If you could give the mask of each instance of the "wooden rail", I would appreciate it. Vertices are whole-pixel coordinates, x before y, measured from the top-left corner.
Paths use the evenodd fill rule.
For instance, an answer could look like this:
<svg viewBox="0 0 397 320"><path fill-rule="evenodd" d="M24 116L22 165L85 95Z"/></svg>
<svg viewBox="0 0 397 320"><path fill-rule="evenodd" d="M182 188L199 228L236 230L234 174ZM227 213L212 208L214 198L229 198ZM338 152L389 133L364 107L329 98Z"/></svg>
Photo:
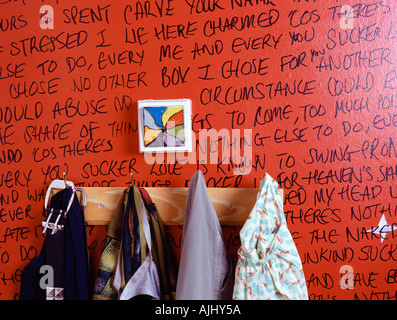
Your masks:
<svg viewBox="0 0 397 320"><path fill-rule="evenodd" d="M248 188L208 188L208 193L220 221L221 225L243 225L255 203L257 194L260 189ZM84 188L86 195L86 200L85 219L89 225L104 225L109 224L115 208L126 187L89 187ZM179 187L167 188L157 188L145 188L151 196L165 225L183 225L185 208L188 188ZM283 190L279 189L278 191L283 197Z"/></svg>

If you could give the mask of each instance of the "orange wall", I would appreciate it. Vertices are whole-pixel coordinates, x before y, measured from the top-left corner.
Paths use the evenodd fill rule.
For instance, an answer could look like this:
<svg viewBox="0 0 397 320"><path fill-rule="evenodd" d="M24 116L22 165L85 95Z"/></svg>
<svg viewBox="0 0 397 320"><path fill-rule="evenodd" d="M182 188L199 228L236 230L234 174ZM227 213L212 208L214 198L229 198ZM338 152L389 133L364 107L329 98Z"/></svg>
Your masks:
<svg viewBox="0 0 397 320"><path fill-rule="evenodd" d="M285 192L285 215L302 260L311 299L396 299L396 262L397 192L397 137L397 90L396 54L397 24L393 19L397 13L396 3L391 0L377 1L346 1L284 0L246 1L240 0L89 1L23 1L1 0L0 9L0 299L17 299L21 269L39 252L43 239L41 232L43 197L50 182L66 171L68 179L81 186L125 186L132 170L137 185L183 187L197 169L202 169L209 187L256 187L266 171L277 180ZM189 97L192 101L192 130L213 129L252 129L252 169L248 174L234 175L232 167L226 164L188 164L181 158L181 163L166 165L148 165L138 150L137 117L137 101L143 99L172 99ZM88 228L92 260L95 266L106 228L97 226ZM39 8L46 3L54 8L54 29L41 29ZM350 265L355 273L342 276L353 277L353 290L343 290L339 285L342 265ZM238 247L238 228L224 228L226 242L233 255ZM352 6L352 20L347 21L339 12L344 3ZM170 229L177 254L180 241L180 228ZM389 226L378 227L383 214Z"/></svg>

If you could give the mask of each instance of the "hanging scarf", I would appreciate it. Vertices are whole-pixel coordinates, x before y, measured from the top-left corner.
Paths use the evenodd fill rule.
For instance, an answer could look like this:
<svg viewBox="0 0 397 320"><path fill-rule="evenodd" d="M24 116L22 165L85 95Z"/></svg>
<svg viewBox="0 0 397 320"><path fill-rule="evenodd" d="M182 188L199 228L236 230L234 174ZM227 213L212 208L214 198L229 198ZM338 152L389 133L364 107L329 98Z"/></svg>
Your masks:
<svg viewBox="0 0 397 320"><path fill-rule="evenodd" d="M146 189L133 187L125 190L123 196L120 200L110 223L104 247L102 252L95 284L93 299L118 299L119 295L146 259L148 254L148 247L144 233L143 227L142 200L148 213L147 217L150 227L150 236L152 247L151 254L159 275L161 292L159 296L163 299L172 299L176 281L176 261L172 254L167 241L165 228L159 216L156 208ZM114 283L115 273L119 263L121 268L119 290L115 288Z"/></svg>
<svg viewBox="0 0 397 320"><path fill-rule="evenodd" d="M125 205L128 195L127 189L125 190L115 209L115 210L108 228L107 234L99 263L94 289L93 298L95 300L110 300L117 299L118 295L117 292L113 286L114 275L117 267L118 259L123 231L123 220Z"/></svg>
<svg viewBox="0 0 397 320"><path fill-rule="evenodd" d="M177 269L178 269L176 260L173 254L167 238L167 234L166 229L159 215L155 204L148 193L144 188L139 188L148 213L148 218L151 230L152 250L153 259L157 267L159 274L162 298L165 300L173 300L175 297L177 274Z"/></svg>
<svg viewBox="0 0 397 320"><path fill-rule="evenodd" d="M124 250L120 250L118 263L114 278L113 285L117 291L119 300L142 299L154 299L159 300L161 295L160 290L160 282L156 265L153 260L151 252L151 233L146 209L144 203L140 197L139 190L135 187L132 194L130 191L130 200L136 197L138 201L134 202L130 201L130 209L135 211L129 212L130 216L125 215L124 220L125 221L123 238L121 246ZM124 253L129 251L131 242L125 243L125 240L129 240L130 232L133 233L134 239L140 238L140 243L142 246L140 252L134 244L134 251L132 255L124 255ZM133 229L128 233L129 222L135 220L139 221L139 226L132 225ZM136 260L136 255L143 251L144 258ZM130 219L132 214L138 219ZM135 271L134 267L139 264L139 266ZM139 230L139 234L135 231Z"/></svg>

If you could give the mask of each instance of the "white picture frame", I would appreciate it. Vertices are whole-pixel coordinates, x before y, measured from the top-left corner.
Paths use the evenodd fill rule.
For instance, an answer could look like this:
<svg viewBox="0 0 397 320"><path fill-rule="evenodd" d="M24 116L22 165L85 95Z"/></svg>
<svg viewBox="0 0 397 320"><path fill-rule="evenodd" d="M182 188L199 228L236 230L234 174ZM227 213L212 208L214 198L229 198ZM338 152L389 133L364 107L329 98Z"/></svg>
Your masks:
<svg viewBox="0 0 397 320"><path fill-rule="evenodd" d="M191 119L191 108L192 104L190 99L171 99L167 100L138 100L138 121L139 143L139 152L191 152L192 148Z"/></svg>

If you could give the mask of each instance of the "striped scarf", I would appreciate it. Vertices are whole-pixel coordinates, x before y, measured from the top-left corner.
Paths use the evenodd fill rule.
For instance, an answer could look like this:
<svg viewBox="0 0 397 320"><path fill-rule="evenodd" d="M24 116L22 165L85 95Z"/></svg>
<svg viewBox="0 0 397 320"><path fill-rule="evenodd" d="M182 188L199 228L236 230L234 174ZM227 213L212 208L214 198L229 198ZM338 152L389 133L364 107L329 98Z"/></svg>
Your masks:
<svg viewBox="0 0 397 320"><path fill-rule="evenodd" d="M146 257L148 250L142 227L142 212L140 204L142 199L148 212L148 217L151 233L152 250L153 260L156 265L160 279L161 297L166 300L173 299L175 295L177 272L177 265L168 243L166 230L157 211L156 207L150 196L145 189L141 188L132 187L125 190L116 208L109 226L103 250L101 256L95 282L93 300L114 300L118 298L118 293L113 284L114 275L117 268L118 259L121 248L123 277L120 289L121 290L139 267ZM122 249L121 242L123 243Z"/></svg>

